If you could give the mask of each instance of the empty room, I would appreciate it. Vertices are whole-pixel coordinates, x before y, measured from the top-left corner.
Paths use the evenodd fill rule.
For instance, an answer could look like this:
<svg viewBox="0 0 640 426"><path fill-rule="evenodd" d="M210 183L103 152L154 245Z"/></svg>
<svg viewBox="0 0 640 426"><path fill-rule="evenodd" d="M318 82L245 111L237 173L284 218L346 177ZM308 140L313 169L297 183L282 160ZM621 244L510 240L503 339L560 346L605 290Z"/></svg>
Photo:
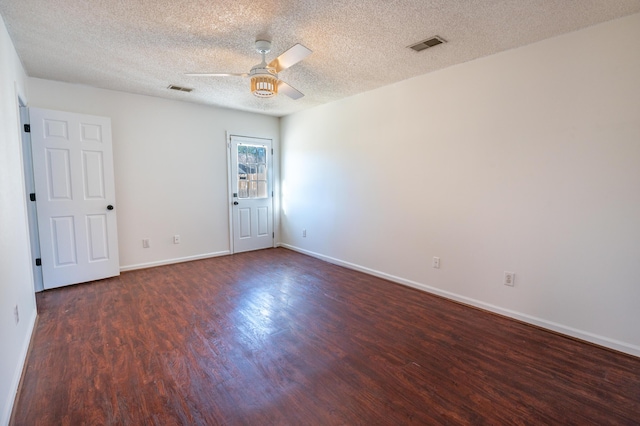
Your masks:
<svg viewBox="0 0 640 426"><path fill-rule="evenodd" d="M285 0L159 1L0 0L0 425L157 425L640 424L640 0L335 1Z"/></svg>

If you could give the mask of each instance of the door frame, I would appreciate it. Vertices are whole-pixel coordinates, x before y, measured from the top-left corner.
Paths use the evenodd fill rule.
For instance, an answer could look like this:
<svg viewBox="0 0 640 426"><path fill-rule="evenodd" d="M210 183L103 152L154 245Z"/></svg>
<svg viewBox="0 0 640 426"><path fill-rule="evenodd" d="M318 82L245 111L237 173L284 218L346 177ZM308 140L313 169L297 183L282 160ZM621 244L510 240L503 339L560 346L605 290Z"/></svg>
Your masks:
<svg viewBox="0 0 640 426"><path fill-rule="evenodd" d="M271 154L271 164L269 172L271 183L272 196L270 197L271 203L272 219L272 231L275 235L277 234L275 224L276 224L275 201L275 185L275 151L273 138L252 136L248 136L229 132L227 130L225 139L227 154L227 183L229 231L229 240L230 254L235 254L234 239L233 212L233 204L232 171L231 138L234 137L239 137L270 141L272 151ZM276 239L272 237L272 243L271 248L276 247Z"/></svg>
<svg viewBox="0 0 640 426"><path fill-rule="evenodd" d="M29 110L25 101L18 95L18 101L20 124L20 128L22 148L23 174L25 189L25 194L29 231L29 240L34 283L34 292L40 292L44 290L42 267L36 264L36 259L40 259L40 243L38 231L37 214L36 202L30 200L30 194L35 193L35 187L33 163L30 133L25 131L25 125L30 124L29 115Z"/></svg>

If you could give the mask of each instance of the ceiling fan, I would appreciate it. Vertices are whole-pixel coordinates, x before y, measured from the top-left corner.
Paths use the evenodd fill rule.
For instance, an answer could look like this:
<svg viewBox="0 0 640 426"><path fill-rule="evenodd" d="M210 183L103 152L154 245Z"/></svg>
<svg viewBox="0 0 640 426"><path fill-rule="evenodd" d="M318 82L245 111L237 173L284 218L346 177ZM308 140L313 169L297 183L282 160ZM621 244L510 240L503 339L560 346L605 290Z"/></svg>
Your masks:
<svg viewBox="0 0 640 426"><path fill-rule="evenodd" d="M257 40L255 43L256 51L262 55L262 62L252 67L249 73L187 73L188 76L206 77L215 76L231 76L250 77L251 81L251 91L255 96L264 98L271 97L279 93L284 94L295 100L304 96L304 94L278 78L278 73L292 66L306 58L313 51L298 43L267 64L264 56L271 51L271 42L266 40Z"/></svg>

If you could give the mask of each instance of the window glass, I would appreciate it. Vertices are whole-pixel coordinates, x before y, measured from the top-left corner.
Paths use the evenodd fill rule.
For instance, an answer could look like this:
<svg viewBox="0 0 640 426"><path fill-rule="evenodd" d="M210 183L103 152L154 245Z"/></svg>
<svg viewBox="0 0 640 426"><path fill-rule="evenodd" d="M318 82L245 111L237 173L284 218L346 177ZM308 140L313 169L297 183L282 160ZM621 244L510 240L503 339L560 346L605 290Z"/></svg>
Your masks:
<svg viewBox="0 0 640 426"><path fill-rule="evenodd" d="M237 168L238 172L237 187L238 198L253 199L268 197L267 180L268 175L267 162L267 151L264 146L248 145L238 145L238 160Z"/></svg>

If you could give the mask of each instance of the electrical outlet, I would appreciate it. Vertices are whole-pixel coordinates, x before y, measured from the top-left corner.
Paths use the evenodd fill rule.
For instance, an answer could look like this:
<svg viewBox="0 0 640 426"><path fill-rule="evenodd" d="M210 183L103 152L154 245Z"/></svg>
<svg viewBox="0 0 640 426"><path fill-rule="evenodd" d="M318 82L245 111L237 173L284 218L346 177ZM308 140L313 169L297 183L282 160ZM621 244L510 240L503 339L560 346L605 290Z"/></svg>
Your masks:
<svg viewBox="0 0 640 426"><path fill-rule="evenodd" d="M148 239L143 239L142 242L142 247L145 248L149 248L150 246L150 239L146 238Z"/></svg>
<svg viewBox="0 0 640 426"><path fill-rule="evenodd" d="M14 308L14 314L15 324L17 325L19 322L19 311L17 303Z"/></svg>
<svg viewBox="0 0 640 426"><path fill-rule="evenodd" d="M504 282L503 280L504 285L510 286L514 286L515 277L515 273L514 272L510 272L506 271L504 273Z"/></svg>
<svg viewBox="0 0 640 426"><path fill-rule="evenodd" d="M174 235L173 239L173 243L176 244L180 244L180 235Z"/></svg>
<svg viewBox="0 0 640 426"><path fill-rule="evenodd" d="M305 230L307 229L303 229L302 232L302 237L305 238L306 238L307 231Z"/></svg>
<svg viewBox="0 0 640 426"><path fill-rule="evenodd" d="M433 268L438 269L440 268L440 258L438 257L433 257L433 261L432 266Z"/></svg>

